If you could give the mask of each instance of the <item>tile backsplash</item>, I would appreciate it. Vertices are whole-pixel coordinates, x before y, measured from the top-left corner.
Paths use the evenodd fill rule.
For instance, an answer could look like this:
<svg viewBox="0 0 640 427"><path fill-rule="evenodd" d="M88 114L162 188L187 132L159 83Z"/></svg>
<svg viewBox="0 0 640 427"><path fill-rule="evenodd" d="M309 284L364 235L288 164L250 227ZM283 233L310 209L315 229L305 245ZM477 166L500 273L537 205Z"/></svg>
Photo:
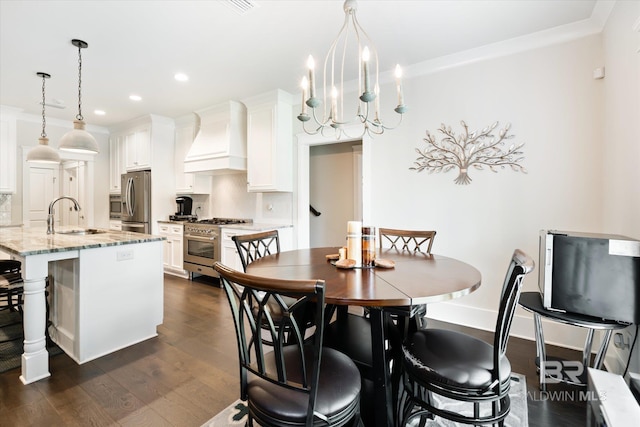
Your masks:
<svg viewBox="0 0 640 427"><path fill-rule="evenodd" d="M12 208L11 201L11 194L0 194L0 225L7 225L11 224L11 212Z"/></svg>

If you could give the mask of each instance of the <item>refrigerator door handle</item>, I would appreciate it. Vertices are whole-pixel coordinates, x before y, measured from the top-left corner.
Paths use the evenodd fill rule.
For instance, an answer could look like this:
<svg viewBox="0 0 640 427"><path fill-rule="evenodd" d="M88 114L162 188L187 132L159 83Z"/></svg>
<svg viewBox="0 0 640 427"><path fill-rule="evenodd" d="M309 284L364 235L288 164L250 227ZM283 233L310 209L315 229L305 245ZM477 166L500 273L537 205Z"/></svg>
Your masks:
<svg viewBox="0 0 640 427"><path fill-rule="evenodd" d="M131 217L133 216L132 199L131 195L132 193L132 185L133 181L132 178L128 178L126 186L126 195L127 211L129 216Z"/></svg>
<svg viewBox="0 0 640 427"><path fill-rule="evenodd" d="M130 203L131 215L134 216L136 210L135 201L136 203L135 192L134 178L130 178L130 197L131 201Z"/></svg>

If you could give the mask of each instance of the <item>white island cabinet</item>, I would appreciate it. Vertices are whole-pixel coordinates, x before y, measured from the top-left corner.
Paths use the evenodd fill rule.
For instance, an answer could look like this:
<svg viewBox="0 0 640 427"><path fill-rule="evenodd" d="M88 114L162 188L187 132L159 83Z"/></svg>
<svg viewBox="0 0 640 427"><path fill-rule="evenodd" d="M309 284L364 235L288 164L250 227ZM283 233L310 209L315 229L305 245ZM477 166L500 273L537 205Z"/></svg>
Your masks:
<svg viewBox="0 0 640 427"><path fill-rule="evenodd" d="M24 281L24 348L21 381L28 384L50 376L45 334L46 317L45 284L49 282L51 324L49 331L52 340L78 363L83 363L145 340L157 336L157 326L163 322L163 288L162 237L136 233L105 230L98 234L75 235L57 233L48 236L43 228L0 228L0 251L22 262L22 273Z"/></svg>

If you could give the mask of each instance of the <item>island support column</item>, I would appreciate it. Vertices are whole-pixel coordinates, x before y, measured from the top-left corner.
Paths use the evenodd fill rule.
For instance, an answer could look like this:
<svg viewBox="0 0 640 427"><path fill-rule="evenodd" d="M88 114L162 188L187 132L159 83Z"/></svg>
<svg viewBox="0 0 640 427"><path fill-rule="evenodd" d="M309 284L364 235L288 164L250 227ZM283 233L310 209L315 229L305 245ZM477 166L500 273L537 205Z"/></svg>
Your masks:
<svg viewBox="0 0 640 427"><path fill-rule="evenodd" d="M48 274L48 263L46 258L41 255L26 256L23 262L24 300L23 310L24 346L24 352L22 356L22 374L19 378L25 385L50 376L49 367L49 356L46 346L45 328L46 324L46 311L45 290L46 278Z"/></svg>

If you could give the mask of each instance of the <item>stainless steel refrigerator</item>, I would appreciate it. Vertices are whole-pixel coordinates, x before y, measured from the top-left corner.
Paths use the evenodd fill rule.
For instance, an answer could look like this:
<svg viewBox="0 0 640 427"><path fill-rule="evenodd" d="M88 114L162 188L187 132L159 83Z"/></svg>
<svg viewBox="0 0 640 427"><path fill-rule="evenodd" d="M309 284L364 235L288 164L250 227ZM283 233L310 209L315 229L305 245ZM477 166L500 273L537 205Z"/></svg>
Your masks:
<svg viewBox="0 0 640 427"><path fill-rule="evenodd" d="M150 223L151 219L151 180L150 171L138 171L136 172L131 172L121 175L122 203L122 230L149 234L151 231Z"/></svg>

